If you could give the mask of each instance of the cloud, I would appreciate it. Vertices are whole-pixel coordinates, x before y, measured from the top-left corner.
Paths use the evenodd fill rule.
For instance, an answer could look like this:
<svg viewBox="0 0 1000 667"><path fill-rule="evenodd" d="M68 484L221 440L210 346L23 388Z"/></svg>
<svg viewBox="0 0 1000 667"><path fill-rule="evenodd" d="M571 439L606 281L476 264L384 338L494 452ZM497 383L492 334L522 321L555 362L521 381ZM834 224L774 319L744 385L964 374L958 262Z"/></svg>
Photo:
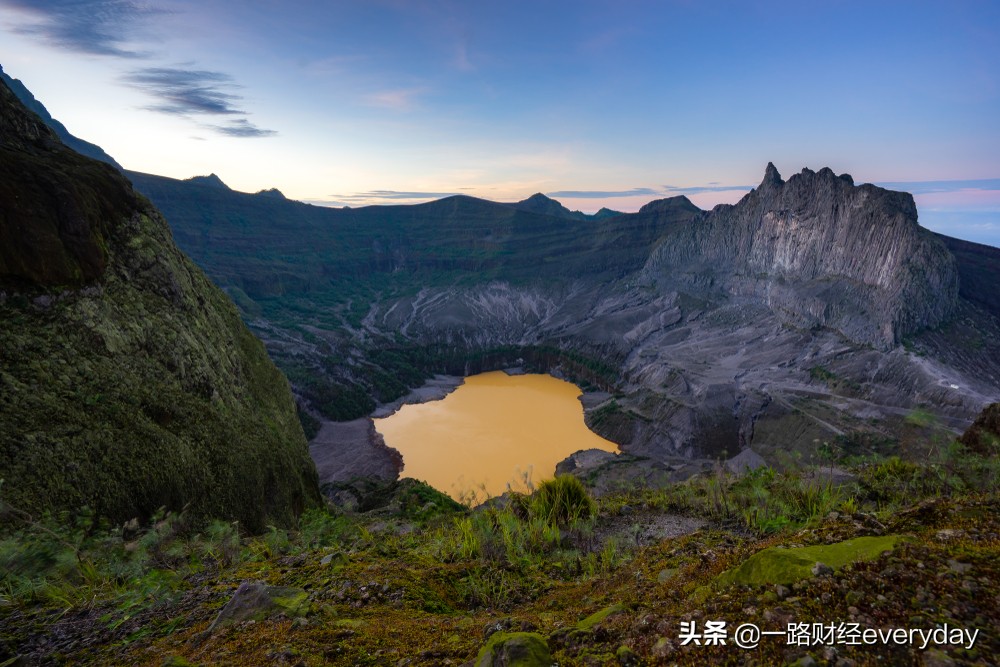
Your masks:
<svg viewBox="0 0 1000 667"><path fill-rule="evenodd" d="M547 196L554 198L560 197L571 198L609 198L639 196L656 196L664 193L650 188L634 188L630 190L618 191L593 191L589 190L581 191L559 191L547 193Z"/></svg>
<svg viewBox="0 0 1000 667"><path fill-rule="evenodd" d="M335 194L329 195L340 201L344 201L365 202L375 200L401 200L424 199L428 200L454 196L459 193L449 192L400 191L386 190L374 190L346 195Z"/></svg>
<svg viewBox="0 0 1000 667"><path fill-rule="evenodd" d="M710 192L723 192L737 190L749 192L755 186L745 185L713 185L685 187L678 187L666 185L664 188L663 194L670 196L674 196L680 194L696 194Z"/></svg>
<svg viewBox="0 0 1000 667"><path fill-rule="evenodd" d="M664 197L670 197L685 194L695 194L707 192L721 192L735 190L749 191L753 187L740 185L726 186L712 185L708 186L678 187L666 185L659 188L638 187L627 190L608 191L598 190L587 190L581 191L573 190L552 192L547 195L554 198L562 197L566 198L597 199L641 196Z"/></svg>
<svg viewBox="0 0 1000 667"><path fill-rule="evenodd" d="M454 66L459 70L465 72L470 72L476 69L469 57L467 38L462 38L456 45L454 61Z"/></svg>
<svg viewBox="0 0 1000 667"><path fill-rule="evenodd" d="M212 125L206 126L220 134L231 137L244 138L253 138L274 136L278 133L273 130L260 128L244 118L231 121L225 125Z"/></svg>
<svg viewBox="0 0 1000 667"><path fill-rule="evenodd" d="M628 190L607 191L599 190L588 190L580 191L572 190L551 192L547 195L554 198L563 197L567 198L594 199L640 196L667 197L719 192L742 191L750 192L755 186L749 185L721 185L716 182L712 182L706 185L683 187L664 185L657 188L639 187ZM947 192L972 191L1000 191L1000 179L979 179L973 180L910 181L904 182L882 182L874 184L888 189L906 191L915 195Z"/></svg>
<svg viewBox="0 0 1000 667"><path fill-rule="evenodd" d="M221 72L173 67L147 67L134 70L123 76L122 80L125 84L142 91L156 99L157 103L144 107L148 110L184 117L197 116L245 116L241 118L234 118L223 124L206 124L204 127L224 136L246 138L274 136L278 132L257 127L246 118L247 113L237 106L244 98L233 91L240 89L231 76Z"/></svg>
<svg viewBox="0 0 1000 667"><path fill-rule="evenodd" d="M125 0L5 0L6 5L36 17L39 21L17 25L17 31L25 34L38 36L49 43L60 48L82 53L123 58L144 58L149 56L148 52L136 51L127 47L131 34L147 19L167 12L149 4Z"/></svg>
<svg viewBox="0 0 1000 667"><path fill-rule="evenodd" d="M874 183L874 185L888 189L908 192L912 194L926 194L944 192L956 192L966 190L982 190L987 191L1000 190L1000 179L992 179L958 180L924 181L894 182L884 182Z"/></svg>
<svg viewBox="0 0 1000 667"><path fill-rule="evenodd" d="M152 53L130 49L131 38L149 19L171 11L154 7L152 3L133 0L0 0L6 6L25 15L27 21L16 26L18 32L37 37L55 47L77 52L132 60L152 58ZM142 109L184 117L197 116L245 116L220 124L208 124L203 127L229 137L263 137L276 135L275 131L258 127L245 118L248 113L237 106L244 98L235 91L240 89L231 76L221 72L181 67L150 66L134 69L121 77L121 83L151 95L157 102Z"/></svg>
<svg viewBox="0 0 1000 667"><path fill-rule="evenodd" d="M365 102L370 106L389 109L399 111L409 111L414 107L416 98L427 91L423 88L407 88L403 89L395 89L380 91L369 95L365 97Z"/></svg>
<svg viewBox="0 0 1000 667"><path fill-rule="evenodd" d="M245 113L233 105L243 99L230 91L238 88L230 76L219 72L162 67L149 67L135 70L123 76L122 80L129 86L143 91L160 100L160 102L145 108L153 111L184 116L192 114L210 114L237 115Z"/></svg>

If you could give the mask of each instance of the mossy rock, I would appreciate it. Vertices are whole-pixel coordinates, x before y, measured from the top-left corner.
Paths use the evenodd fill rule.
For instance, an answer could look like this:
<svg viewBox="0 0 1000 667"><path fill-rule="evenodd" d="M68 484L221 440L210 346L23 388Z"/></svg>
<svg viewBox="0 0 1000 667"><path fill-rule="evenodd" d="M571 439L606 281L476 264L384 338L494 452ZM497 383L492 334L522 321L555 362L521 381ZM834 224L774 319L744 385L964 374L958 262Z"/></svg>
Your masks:
<svg viewBox="0 0 1000 667"><path fill-rule="evenodd" d="M818 562L836 570L849 563L875 559L883 552L893 550L898 543L905 540L905 536L894 535L875 537L860 537L829 545L817 545L790 549L773 547L760 551L738 566L719 575L715 581L721 588L732 584L759 585L791 584L813 576L813 568Z"/></svg>
<svg viewBox="0 0 1000 667"><path fill-rule="evenodd" d="M550 667L553 662L548 646L544 638L537 633L523 632L497 632L492 635L486 645L480 650L475 662L475 667Z"/></svg>
<svg viewBox="0 0 1000 667"><path fill-rule="evenodd" d="M242 583L208 629L208 634L237 623L251 620L260 621L282 614L289 618L304 617L310 613L310 605L307 593L301 589L268 585L257 581L247 581Z"/></svg>
<svg viewBox="0 0 1000 667"><path fill-rule="evenodd" d="M197 667L197 664L190 661L180 656L166 656L160 666L161 667Z"/></svg>
<svg viewBox="0 0 1000 667"><path fill-rule="evenodd" d="M624 667L634 667L642 663L638 655L627 646L623 645L617 649L615 654L618 664Z"/></svg>
<svg viewBox="0 0 1000 667"><path fill-rule="evenodd" d="M592 630L602 622L612 616L624 612L626 608L621 604L616 604L600 610L582 620L577 623L577 629L584 631Z"/></svg>

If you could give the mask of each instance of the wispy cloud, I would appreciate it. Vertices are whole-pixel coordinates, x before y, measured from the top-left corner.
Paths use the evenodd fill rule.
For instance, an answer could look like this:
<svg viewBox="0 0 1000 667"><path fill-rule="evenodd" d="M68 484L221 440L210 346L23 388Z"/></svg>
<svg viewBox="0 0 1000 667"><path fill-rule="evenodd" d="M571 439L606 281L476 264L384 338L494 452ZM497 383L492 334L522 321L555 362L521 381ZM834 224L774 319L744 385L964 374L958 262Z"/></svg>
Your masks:
<svg viewBox="0 0 1000 667"><path fill-rule="evenodd" d="M745 191L750 191L755 186L745 185L714 185L710 184L705 186L678 187L667 185L663 186L663 194L670 196L675 196L681 194L696 194L710 192Z"/></svg>
<svg viewBox="0 0 1000 667"><path fill-rule="evenodd" d="M260 128L244 118L231 121L227 124L223 125L210 125L209 128L220 134L231 137L242 138L254 138L276 136L277 132L273 130Z"/></svg>
<svg viewBox="0 0 1000 667"><path fill-rule="evenodd" d="M646 188L634 188L630 190L609 191L589 190L573 190L559 191L547 193L547 196L555 198L561 197L570 198L607 198L641 196L655 196L663 194L662 192L651 188Z"/></svg>
<svg viewBox="0 0 1000 667"><path fill-rule="evenodd" d="M245 117L247 113L237 106L244 98L235 92L240 89L231 76L221 72L175 67L147 67L131 71L121 78L125 84L142 91L153 97L158 102L143 108L162 113L184 117L199 116L245 116L241 118L233 118L222 124L213 123L205 124L204 127L224 136L242 138L269 137L277 134L274 130L259 128Z"/></svg>
<svg viewBox="0 0 1000 667"><path fill-rule="evenodd" d="M873 184L887 189L904 191L913 194L925 194L945 192L954 192L966 190L1000 190L1000 178L992 179L954 180L924 181L880 182Z"/></svg>
<svg viewBox="0 0 1000 667"><path fill-rule="evenodd" d="M338 202L349 203L369 203L375 201L423 200L430 200L453 196L459 193L451 192L403 191L384 190L374 190L370 191L348 194L331 194L330 197L335 198Z"/></svg>
<svg viewBox="0 0 1000 667"><path fill-rule="evenodd" d="M153 53L132 49L133 38L151 18L168 13L152 3L135 0L0 0L2 4L20 13L26 19L15 28L18 32L35 37L53 47L75 52L129 60L152 60ZM237 91L241 88L228 74L183 65L179 66L152 66L133 69L121 77L121 83L149 94L156 101L142 109L183 117L216 116L232 118L223 123L207 123L201 127L228 137L263 137L276 135L275 131L258 127L247 119L247 112L238 106L244 99Z"/></svg>
<svg viewBox="0 0 1000 667"><path fill-rule="evenodd" d="M393 89L376 92L364 97L365 103L371 106L399 111L407 111L411 110L415 107L417 98L426 92L426 88L402 88L400 89Z"/></svg>
<svg viewBox="0 0 1000 667"><path fill-rule="evenodd" d="M580 44L580 50L584 52L593 53L602 53L618 46L620 42L635 31L630 28L617 27L604 31L591 36Z"/></svg>
<svg viewBox="0 0 1000 667"><path fill-rule="evenodd" d="M125 58L142 58L150 56L148 52L132 50L129 46L130 38L146 19L167 12L148 3L123 0L5 0L3 4L32 16L35 20L18 25L16 29L23 34L34 35L55 46L80 53Z"/></svg>
<svg viewBox="0 0 1000 667"><path fill-rule="evenodd" d="M228 74L213 71L158 67L150 67L135 70L123 76L122 80L129 86L142 90L160 101L145 108L158 112L177 115L204 114L237 115L245 113L233 105L243 99L232 91L239 88Z"/></svg>
<svg viewBox="0 0 1000 667"><path fill-rule="evenodd" d="M730 186L722 185L716 185L685 187L680 187L665 185L658 188L638 187L627 190L608 191L604 190L572 190L551 192L547 195L554 198L563 197L567 198L594 199L617 198L643 196L660 197L668 197L709 192L721 192L737 190L742 191L750 191L753 186L734 185Z"/></svg>
<svg viewBox="0 0 1000 667"><path fill-rule="evenodd" d="M467 38L463 37L457 42L456 47L454 61L454 66L459 70L465 72L470 72L476 69L469 56Z"/></svg>

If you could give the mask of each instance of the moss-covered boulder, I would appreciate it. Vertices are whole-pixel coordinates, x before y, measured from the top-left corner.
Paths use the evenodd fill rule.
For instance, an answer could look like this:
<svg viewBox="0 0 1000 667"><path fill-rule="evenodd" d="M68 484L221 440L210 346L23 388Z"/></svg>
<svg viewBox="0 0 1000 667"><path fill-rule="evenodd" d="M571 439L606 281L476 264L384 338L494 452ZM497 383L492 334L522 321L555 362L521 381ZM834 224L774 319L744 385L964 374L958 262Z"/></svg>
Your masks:
<svg viewBox="0 0 1000 667"><path fill-rule="evenodd" d="M37 516L46 511L77 511L84 506L115 521L149 517L162 508L237 521L254 532L269 524L288 525L301 510L319 503L317 480L287 381L270 361L262 344L245 328L234 305L174 244L167 222L115 169L70 151L0 83L0 475L0 507L13 508L6 516Z"/></svg>
<svg viewBox="0 0 1000 667"><path fill-rule="evenodd" d="M250 620L261 621L274 616L283 615L289 618L296 618L305 616L311 611L307 593L301 589L269 585L258 581L245 581L237 589L233 596L219 613L207 631L209 634L234 624Z"/></svg>
<svg viewBox="0 0 1000 667"><path fill-rule="evenodd" d="M592 630L599 625L605 620L613 616L625 611L625 607L619 603L600 610L578 622L576 626L578 630L587 631Z"/></svg>
<svg viewBox="0 0 1000 667"><path fill-rule="evenodd" d="M813 576L824 569L817 564L823 565L832 570L836 570L849 563L874 559L884 552L893 550L899 542L905 540L904 536L895 535L875 537L860 537L833 544L793 548L772 547L756 553L737 567L722 573L715 580L720 588L731 584L760 585L790 584Z"/></svg>
<svg viewBox="0 0 1000 667"><path fill-rule="evenodd" d="M475 662L475 667L551 667L553 661L547 644L544 638L537 633L523 632L508 633L504 632L497 632L492 635L487 643L479 652Z"/></svg>

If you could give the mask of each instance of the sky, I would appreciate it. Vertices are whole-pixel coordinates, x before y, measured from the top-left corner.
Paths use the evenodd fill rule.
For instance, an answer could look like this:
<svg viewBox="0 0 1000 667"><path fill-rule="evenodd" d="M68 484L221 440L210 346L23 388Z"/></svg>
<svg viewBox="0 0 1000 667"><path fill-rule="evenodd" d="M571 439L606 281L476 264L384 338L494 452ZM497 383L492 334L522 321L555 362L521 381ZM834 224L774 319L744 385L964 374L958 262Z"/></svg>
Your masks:
<svg viewBox="0 0 1000 667"><path fill-rule="evenodd" d="M289 198L335 206L418 202L456 193L512 202L542 191L572 209L633 211L652 200L683 193L702 208L736 201L760 181L770 160L786 178L806 167L851 174L856 179L914 192L922 225L951 235L1000 246L1000 2L703 1L519 2L360 0L354 2L126 0L0 0L0 66L29 89L75 135L99 145L128 169L180 178L216 172L233 189L252 192L277 186Z"/></svg>

